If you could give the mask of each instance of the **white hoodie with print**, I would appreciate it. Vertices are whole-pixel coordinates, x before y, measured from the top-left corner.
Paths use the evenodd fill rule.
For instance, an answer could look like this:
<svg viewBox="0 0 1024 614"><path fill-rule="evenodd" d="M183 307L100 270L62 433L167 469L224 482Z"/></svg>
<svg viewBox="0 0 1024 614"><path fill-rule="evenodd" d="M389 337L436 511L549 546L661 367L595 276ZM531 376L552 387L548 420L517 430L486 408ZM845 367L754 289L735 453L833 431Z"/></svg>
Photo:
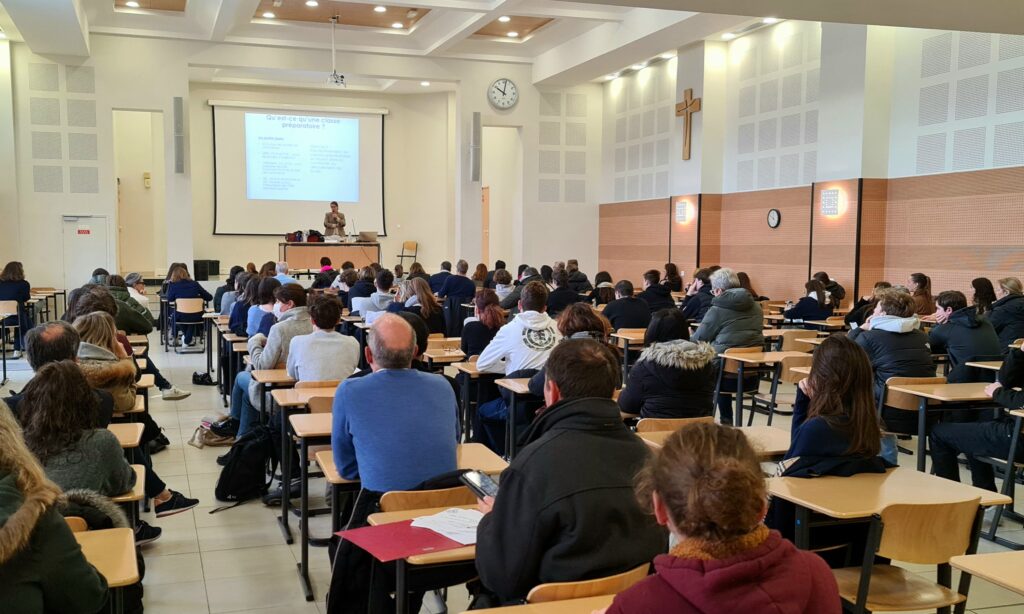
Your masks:
<svg viewBox="0 0 1024 614"><path fill-rule="evenodd" d="M548 314L535 311L526 311L516 315L511 322L502 327L478 358L477 367L481 372L502 373L506 374L525 369L541 369L545 364L548 356L561 337L555 322Z"/></svg>

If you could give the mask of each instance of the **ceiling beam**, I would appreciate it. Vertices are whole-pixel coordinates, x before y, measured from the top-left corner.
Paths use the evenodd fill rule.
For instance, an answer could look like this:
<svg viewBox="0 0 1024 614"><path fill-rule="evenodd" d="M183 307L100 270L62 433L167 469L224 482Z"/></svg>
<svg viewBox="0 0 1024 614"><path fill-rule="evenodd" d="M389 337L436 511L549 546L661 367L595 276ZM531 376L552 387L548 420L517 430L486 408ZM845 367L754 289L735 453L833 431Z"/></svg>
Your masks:
<svg viewBox="0 0 1024 614"><path fill-rule="evenodd" d="M441 55L450 51L454 46L470 37L484 26L503 15L513 13L522 0L503 0L493 3L489 11L475 13L449 12L447 22L458 22L443 32L437 27L423 33L424 37L431 41L424 49L427 55Z"/></svg>
<svg viewBox="0 0 1024 614"><path fill-rule="evenodd" d="M238 27L249 23L259 5L260 0L220 0L219 3L208 0L208 6L219 4L213 11L212 20L207 16L209 27L209 40L217 42L224 41L231 32ZM198 3L192 2L187 6L190 10Z"/></svg>
<svg viewBox="0 0 1024 614"><path fill-rule="evenodd" d="M88 22L79 0L3 0L4 7L26 43L33 53L46 56L86 57L90 56L88 28Z"/></svg>

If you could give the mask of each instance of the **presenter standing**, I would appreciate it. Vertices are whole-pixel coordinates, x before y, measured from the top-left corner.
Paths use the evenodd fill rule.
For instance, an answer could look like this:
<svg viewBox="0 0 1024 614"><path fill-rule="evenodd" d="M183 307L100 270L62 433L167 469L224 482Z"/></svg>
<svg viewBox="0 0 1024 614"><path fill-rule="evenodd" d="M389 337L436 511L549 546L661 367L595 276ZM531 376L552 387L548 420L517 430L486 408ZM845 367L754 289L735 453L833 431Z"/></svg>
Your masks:
<svg viewBox="0 0 1024 614"><path fill-rule="evenodd" d="M345 215L339 212L339 204L335 201L330 202L330 211L325 215L324 224L326 236L344 236L346 222Z"/></svg>

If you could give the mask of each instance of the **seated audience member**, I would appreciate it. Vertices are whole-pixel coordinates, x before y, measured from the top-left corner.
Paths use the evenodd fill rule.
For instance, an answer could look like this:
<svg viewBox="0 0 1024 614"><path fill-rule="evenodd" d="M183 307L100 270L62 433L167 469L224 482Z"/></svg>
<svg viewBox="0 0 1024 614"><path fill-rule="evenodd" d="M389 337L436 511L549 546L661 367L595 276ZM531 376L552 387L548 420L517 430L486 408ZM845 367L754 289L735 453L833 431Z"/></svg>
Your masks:
<svg viewBox="0 0 1024 614"><path fill-rule="evenodd" d="M915 308L914 313L919 316L931 316L934 312L934 301L931 291L931 281L929 277L922 273L914 273L909 276L907 283L907 288L912 295Z"/></svg>
<svg viewBox="0 0 1024 614"><path fill-rule="evenodd" d="M635 296L633 284L627 280L620 280L615 287L615 299L607 304L602 314L611 324L614 331L624 328L646 328L651 321L652 311L644 300Z"/></svg>
<svg viewBox="0 0 1024 614"><path fill-rule="evenodd" d="M992 305L991 312L988 317L999 337L1000 342L1005 349L1016 340L1024 337L1024 288L1018 278L1008 277L999 280L995 292L997 299Z"/></svg>
<svg viewBox="0 0 1024 614"><path fill-rule="evenodd" d="M108 582L86 559L70 529L57 507L61 489L47 478L40 464L25 444L21 429L0 401L0 541L4 546L0 551L0 583L3 587L4 609L11 612L59 612L69 614L93 614L104 609L109 602Z"/></svg>
<svg viewBox="0 0 1024 614"><path fill-rule="evenodd" d="M983 277L972 279L971 283L974 290L972 301L973 306L976 307L979 316L990 314L993 304L997 299L994 288L991 281L987 278Z"/></svg>
<svg viewBox="0 0 1024 614"><path fill-rule="evenodd" d="M80 338L77 360L90 385L94 388L106 391L113 398L115 411L119 413L130 411L134 408L137 394L136 382L137 370L133 359L116 339L116 331L114 319L107 312L98 311L77 316L73 325Z"/></svg>
<svg viewBox="0 0 1024 614"><path fill-rule="evenodd" d="M549 291L553 288L553 280L552 278L554 269L549 265L542 265L540 271L541 279Z"/></svg>
<svg viewBox="0 0 1024 614"><path fill-rule="evenodd" d="M149 298L146 294L145 283L141 274L136 272L128 274L125 278L125 283L130 297L136 301L140 305L149 310Z"/></svg>
<svg viewBox="0 0 1024 614"><path fill-rule="evenodd" d="M273 309L279 319L270 329L269 335L257 334L247 340L250 362L248 370L237 373L231 395L230 419L217 434L230 434L235 428L238 437L245 435L258 420L259 390L258 383L252 379L251 371L277 369L287 366L292 338L313 333L314 328L307 305L306 291L296 283L279 286L274 292L275 301Z"/></svg>
<svg viewBox="0 0 1024 614"><path fill-rule="evenodd" d="M394 265L393 271L394 277L396 282L403 281L406 279L404 269L401 263Z"/></svg>
<svg viewBox="0 0 1024 614"><path fill-rule="evenodd" d="M335 271L332 261L329 257L324 256L319 259L320 267L319 272L324 273Z"/></svg>
<svg viewBox="0 0 1024 614"><path fill-rule="evenodd" d="M466 301L470 300L475 295L476 289L475 283L467 276L468 268L468 263L464 260L459 260L456 264L456 273L447 277L437 294L438 298L457 297Z"/></svg>
<svg viewBox="0 0 1024 614"><path fill-rule="evenodd" d="M251 337L258 334L264 319L267 315L275 315L274 310L275 301L274 296L277 289L281 287L281 283L274 277L265 277L259 281L256 302L251 305L248 310L245 336Z"/></svg>
<svg viewBox="0 0 1024 614"><path fill-rule="evenodd" d="M109 272L104 268L95 268L93 271L87 284L100 285L105 285L106 279L109 275ZM180 263L172 263L169 268L164 284L164 287L169 280L174 268L178 266L184 266Z"/></svg>
<svg viewBox="0 0 1024 614"><path fill-rule="evenodd" d="M578 260L574 259L568 259L565 268L568 274L568 282L570 287L578 294L582 294L591 291L593 287L586 274L579 270Z"/></svg>
<svg viewBox="0 0 1024 614"><path fill-rule="evenodd" d="M361 314L365 317L369 314L375 312L386 311L390 305L394 302L394 298L390 291L394 282L394 276L392 272L384 269L375 275L375 292L368 297L364 298L352 298L352 312Z"/></svg>
<svg viewBox="0 0 1024 614"><path fill-rule="evenodd" d="M260 278L270 277L274 277L276 274L276 263L273 261L267 261L261 266L258 274Z"/></svg>
<svg viewBox="0 0 1024 614"><path fill-rule="evenodd" d="M500 302L502 300L514 291L515 287L513 283L512 277L510 272L504 269L499 269L494 272L492 280L492 286Z"/></svg>
<svg viewBox="0 0 1024 614"><path fill-rule="evenodd" d="M357 284L359 277L359 273L354 269L343 269L334 279L331 284L330 289L337 292L337 297L345 309L350 309L350 290Z"/></svg>
<svg viewBox="0 0 1024 614"><path fill-rule="evenodd" d="M495 260L495 268L487 273L484 284L484 288L495 289L496 283L494 277L498 270L506 270L506 263L502 260Z"/></svg>
<svg viewBox="0 0 1024 614"><path fill-rule="evenodd" d="M94 273L93 278L99 283L92 283L82 286L90 291L94 289L101 289L113 299L116 309L114 316L118 330L122 330L127 334L148 335L153 329L154 321L149 311L138 304L131 305L123 299L129 296L125 287L115 287L111 285L111 275ZM116 277L123 284L123 279Z"/></svg>
<svg viewBox="0 0 1024 614"><path fill-rule="evenodd" d="M14 315L4 318L0 318L0 335L7 335L6 327L18 326L14 336L14 351L20 353L23 348L23 336L33 325L31 313L26 307L25 303L31 299L31 285L26 281L22 263L15 261L7 263L0 274L0 301L15 301L18 306L18 315Z"/></svg>
<svg viewBox="0 0 1024 614"><path fill-rule="evenodd" d="M342 308L340 301L335 297L323 295L312 298L309 303L308 310L310 318L316 328L313 332L305 335L297 335L291 338L286 363L288 375L298 381L321 381L342 380L348 377L355 371L359 361L359 344L354 337L340 334L335 330L340 321Z"/></svg>
<svg viewBox="0 0 1024 614"><path fill-rule="evenodd" d="M480 354L492 340L499 330L506 322L505 312L501 309L497 295L493 290L481 289L474 298L474 317L467 320L464 325L461 338L461 349L467 357Z"/></svg>
<svg viewBox="0 0 1024 614"><path fill-rule="evenodd" d="M583 300L580 294L570 286L569 275L566 269L560 269L554 273L552 277L554 288L549 294L547 305L547 311L551 317L556 317L568 306Z"/></svg>
<svg viewBox="0 0 1024 614"><path fill-rule="evenodd" d="M561 312L557 320L556 325L562 336L561 343L571 339L591 339L607 344L611 329L609 322L589 305L585 303L574 303ZM542 398L546 375L545 369L543 367L529 379L529 390L532 395ZM614 354L619 357L619 349L613 349Z"/></svg>
<svg viewBox="0 0 1024 614"><path fill-rule="evenodd" d="M589 294L587 300L594 305L606 305L616 299L615 288L610 274L606 271L596 273L594 281L595 287Z"/></svg>
<svg viewBox="0 0 1024 614"><path fill-rule="evenodd" d="M737 277L740 283L740 286L749 292L755 301L766 301L770 298L760 295L753 287L749 275L743 271L737 273Z"/></svg>
<svg viewBox="0 0 1024 614"><path fill-rule="evenodd" d="M106 289L118 303L119 313L122 307L122 303L133 312L139 316L148 327L147 332L131 333L134 334L147 334L152 330L152 326L155 322L149 309L136 301L130 294L125 278L118 275L110 275L107 279ZM119 328L128 332L128 328ZM147 328L143 326L138 328Z"/></svg>
<svg viewBox="0 0 1024 614"><path fill-rule="evenodd" d="M980 381L978 370L967 367L964 363L977 360L996 360L1002 355L1002 346L992 325L987 319L978 315L975 306L968 307L966 298L960 291L944 291L936 297L935 324L928 333L930 349L933 354L948 354L950 366L947 381L952 383ZM987 381L993 381L990 377Z"/></svg>
<svg viewBox="0 0 1024 614"><path fill-rule="evenodd" d="M683 292L683 279L679 272L677 265L673 263L666 263L664 266L664 271L661 283L669 288L673 292Z"/></svg>
<svg viewBox="0 0 1024 614"><path fill-rule="evenodd" d="M705 342L696 343L689 341L688 320L676 309L665 309L655 313L645 335L645 348L629 373L627 384L622 391L618 400L619 407L625 413L639 415L643 418L686 418L714 415L714 391L717 377L716 354L711 345Z"/></svg>
<svg viewBox="0 0 1024 614"><path fill-rule="evenodd" d="M523 599L532 587L542 583L584 580L622 572L648 562L667 547L667 535L631 496L633 478L649 454L644 443L622 424L618 407L611 398L620 381L616 356L607 345L591 340L580 339L558 344L548 361L545 394L546 408L534 421L524 438L525 446L501 476L499 495L480 501L479 508L485 515L477 529L476 564L481 586L477 588L475 605L510 603Z"/></svg>
<svg viewBox="0 0 1024 614"><path fill-rule="evenodd" d="M872 314L862 326L850 332L848 336L867 352L875 373L875 398L880 399L886 381L891 377L934 377L935 365L928 344L928 335L919 329L919 320L915 314L915 301L908 292L896 288L879 292L879 300ZM916 413L885 407L881 413L889 431L903 433L917 433L917 418Z"/></svg>
<svg viewBox="0 0 1024 614"><path fill-rule="evenodd" d="M827 292L832 304L837 307L841 305L846 296L846 289L836 281L830 278L828 274L822 270L812 275L812 279L820 281L823 285L826 292Z"/></svg>
<svg viewBox="0 0 1024 614"><path fill-rule="evenodd" d="M867 318L872 314L877 303L880 291L893 287L888 281L879 281L874 284L872 294L858 298L848 314L844 318L844 323L852 329L861 326Z"/></svg>
<svg viewBox="0 0 1024 614"><path fill-rule="evenodd" d="M205 301L211 301L213 296L198 283L192 280L186 268L182 266L175 269L168 284L165 298L172 307L177 299L201 298ZM181 313L174 311L173 320L176 324L187 323L182 329L185 344L189 346L194 345L194 338L197 328L196 323L201 323L203 314L201 310L195 313Z"/></svg>
<svg viewBox="0 0 1024 614"><path fill-rule="evenodd" d="M412 306L406 302L406 310L419 315L427 325L428 330L430 334L445 334L445 322L443 308L430 290L428 283L420 277L410 281L415 302Z"/></svg>
<svg viewBox="0 0 1024 614"><path fill-rule="evenodd" d="M368 298L376 291L375 280L376 274L372 268L368 267L364 267L358 271L358 278L353 286L348 290L349 303L348 308L352 310L351 303L353 299L360 298Z"/></svg>
<svg viewBox="0 0 1024 614"><path fill-rule="evenodd" d="M429 284L432 291L436 294L440 292L446 281L451 275L452 264L448 261L443 261L440 266L440 271L434 274L429 277Z"/></svg>
<svg viewBox="0 0 1024 614"><path fill-rule="evenodd" d="M240 280L245 283L240 289L235 301L231 306L229 314L228 327L231 333L241 336L247 336L248 312L253 305L259 306L258 294L260 279L257 275L244 274L236 278L236 282Z"/></svg>
<svg viewBox="0 0 1024 614"><path fill-rule="evenodd" d="M226 315L230 317L234 305L239 299L243 293L246 283L250 279L250 275L243 270L236 275L233 282L233 291L225 292L221 299L218 311L220 315Z"/></svg>
<svg viewBox="0 0 1024 614"><path fill-rule="evenodd" d="M737 276L730 268L720 268L710 275L711 291L713 296L712 305L691 338L694 341L704 341L710 343L719 355L734 347L759 347L763 345L763 313L761 307L746 290L740 287ZM718 399L720 418L723 424L731 424L733 420L732 397L721 393ZM737 379L723 376L719 392L736 392ZM744 378L744 391L754 390L757 386L757 375Z"/></svg>
<svg viewBox="0 0 1024 614"><path fill-rule="evenodd" d="M298 280L289 275L289 266L287 262L282 261L276 263L275 268L276 275L273 277L278 280L281 285L292 284L299 284Z"/></svg>
<svg viewBox="0 0 1024 614"><path fill-rule="evenodd" d="M218 287L215 292L212 307L219 312L222 310L223 298L225 294L235 291L235 280L238 274L244 271L243 267L236 265L231 267L223 285Z"/></svg>
<svg viewBox="0 0 1024 614"><path fill-rule="evenodd" d="M489 274L485 263L478 263L471 278L477 288L483 288L486 280Z"/></svg>
<svg viewBox="0 0 1024 614"><path fill-rule="evenodd" d="M997 419L967 423L943 422L932 427L929 440L935 475L959 482L959 471L958 456L963 453L967 459L973 486L996 492L993 465L977 459L984 457L1006 459L1011 455L1010 446L1015 420L1000 410ZM1024 386L1024 352L1012 348L999 375L999 381L986 387L985 392L997 403L1008 410L1024 407L1024 392L1018 389ZM1014 461L1018 463L1024 462L1024 437L1020 437L1017 450L1013 451Z"/></svg>
<svg viewBox="0 0 1024 614"><path fill-rule="evenodd" d="M796 321L823 320L833 314L833 306L830 302L823 285L820 281L813 278L805 283L805 289L806 295L798 300L794 306L783 311L783 315L787 320Z"/></svg>
<svg viewBox="0 0 1024 614"><path fill-rule="evenodd" d="M711 272L707 269L700 269L694 273L694 278L687 287L685 297L680 308L683 314L688 320L699 323L704 317L711 306L713 298L710 280Z"/></svg>
<svg viewBox="0 0 1024 614"><path fill-rule="evenodd" d="M339 271L333 268L330 258L323 256L320 260L321 268L314 278L311 288L316 289L325 289L331 287L334 281L339 276Z"/></svg>
<svg viewBox="0 0 1024 614"><path fill-rule="evenodd" d="M245 271L251 275L257 275L259 274L258 270L253 262L248 262L245 267Z"/></svg>
<svg viewBox="0 0 1024 614"><path fill-rule="evenodd" d="M407 277L409 280L417 278L420 278L428 282L428 286L430 281L430 277L425 271L422 265L418 262L413 262L411 266Z"/></svg>
<svg viewBox="0 0 1024 614"><path fill-rule="evenodd" d="M662 309L676 307L675 302L668 287L660 283L660 273L653 269L644 272L643 291L637 296L646 302L652 314Z"/></svg>
<svg viewBox="0 0 1024 614"><path fill-rule="evenodd" d="M514 312L518 307L520 300L522 290L526 284L534 281L538 281L543 283L540 275L536 268L532 267L526 266L520 273L518 282L515 287L505 298L501 299L500 305L502 309Z"/></svg>
<svg viewBox="0 0 1024 614"><path fill-rule="evenodd" d="M741 431L713 424L689 424L672 435L637 477L636 494L643 507L652 510L658 523L667 526L678 542L669 553L654 558L655 574L617 595L606 613L611 614L658 612L806 612L838 614L842 611L836 580L824 561L814 552L802 551L764 524L767 494L758 456Z"/></svg>

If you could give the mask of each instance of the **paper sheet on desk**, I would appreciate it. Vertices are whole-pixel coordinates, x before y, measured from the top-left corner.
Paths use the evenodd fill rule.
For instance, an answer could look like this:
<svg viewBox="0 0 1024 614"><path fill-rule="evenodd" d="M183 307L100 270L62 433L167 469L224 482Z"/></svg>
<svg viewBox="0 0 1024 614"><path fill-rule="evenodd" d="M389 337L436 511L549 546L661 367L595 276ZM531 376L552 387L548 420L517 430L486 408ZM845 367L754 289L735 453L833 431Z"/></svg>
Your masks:
<svg viewBox="0 0 1024 614"><path fill-rule="evenodd" d="M425 516L414 519L412 523L412 527L427 528L463 545L476 544L477 527L484 515L475 509L451 508L430 516Z"/></svg>

